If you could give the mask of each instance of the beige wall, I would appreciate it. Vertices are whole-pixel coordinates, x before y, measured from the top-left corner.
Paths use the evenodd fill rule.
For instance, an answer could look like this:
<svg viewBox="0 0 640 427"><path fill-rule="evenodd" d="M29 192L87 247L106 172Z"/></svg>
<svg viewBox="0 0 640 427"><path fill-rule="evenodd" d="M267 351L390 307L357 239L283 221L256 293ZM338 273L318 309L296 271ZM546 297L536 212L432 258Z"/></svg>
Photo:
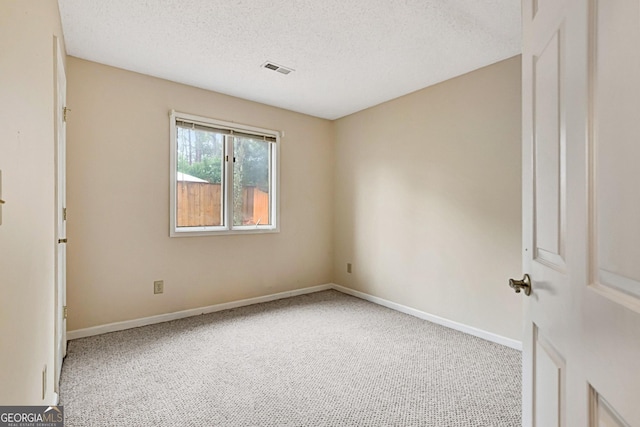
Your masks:
<svg viewBox="0 0 640 427"><path fill-rule="evenodd" d="M0 228L0 377L0 405L19 404L47 404L53 402L54 352L54 287L55 283L54 240L55 203L54 74L54 36L61 37L60 20L56 0L3 0L0 4L0 166L3 182L2 197L7 202L2 209L2 224ZM48 368L46 396L42 400L42 371L46 364Z"/></svg>
<svg viewBox="0 0 640 427"><path fill-rule="evenodd" d="M487 331L517 340L521 339L521 297L508 288L507 279L521 275L521 199L520 156L521 102L520 57L510 59L346 117L336 122L335 175L334 280L339 284ZM346 265L353 262L353 274L346 274Z"/></svg>
<svg viewBox="0 0 640 427"><path fill-rule="evenodd" d="M285 291L330 282L332 278L332 158L333 124L328 121L70 57L68 61L68 103L72 111L68 124L68 302L69 310L68 329L72 330ZM276 130L284 131L281 146L281 233L274 234L169 238L169 113L171 109L184 112ZM163 295L153 295L153 280L165 281Z"/></svg>

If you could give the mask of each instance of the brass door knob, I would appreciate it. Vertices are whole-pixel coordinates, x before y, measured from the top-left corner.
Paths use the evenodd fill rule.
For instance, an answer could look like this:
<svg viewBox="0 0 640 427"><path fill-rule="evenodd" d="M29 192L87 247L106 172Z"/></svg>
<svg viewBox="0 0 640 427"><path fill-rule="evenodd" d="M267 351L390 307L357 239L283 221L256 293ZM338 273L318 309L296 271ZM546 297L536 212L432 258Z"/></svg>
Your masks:
<svg viewBox="0 0 640 427"><path fill-rule="evenodd" d="M532 290L530 276L527 274L525 274L522 280L510 279L509 282L509 286L514 289L516 293L520 293L523 289L525 294L525 295L529 296L531 293L531 288Z"/></svg>

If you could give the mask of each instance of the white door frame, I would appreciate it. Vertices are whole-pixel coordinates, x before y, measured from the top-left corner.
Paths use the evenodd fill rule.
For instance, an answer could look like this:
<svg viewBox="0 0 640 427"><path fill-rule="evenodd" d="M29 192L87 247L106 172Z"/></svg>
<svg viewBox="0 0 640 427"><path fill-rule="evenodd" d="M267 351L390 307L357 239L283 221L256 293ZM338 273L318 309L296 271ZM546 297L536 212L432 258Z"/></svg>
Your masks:
<svg viewBox="0 0 640 427"><path fill-rule="evenodd" d="M59 396L59 385L63 359L66 355L66 211L66 110L66 76L64 66L63 54L59 39L54 37L55 104L54 109L56 168L56 199L55 208L56 228L55 243L56 249L55 310L54 360L55 366L54 390Z"/></svg>

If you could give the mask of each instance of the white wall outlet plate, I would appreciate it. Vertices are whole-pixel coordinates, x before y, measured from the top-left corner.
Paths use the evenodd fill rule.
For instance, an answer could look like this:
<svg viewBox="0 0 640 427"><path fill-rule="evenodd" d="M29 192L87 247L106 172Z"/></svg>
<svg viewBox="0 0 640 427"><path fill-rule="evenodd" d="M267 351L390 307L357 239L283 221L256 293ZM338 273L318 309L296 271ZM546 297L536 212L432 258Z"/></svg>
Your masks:
<svg viewBox="0 0 640 427"><path fill-rule="evenodd" d="M164 282L161 280L157 281L154 281L154 294L162 294L164 289Z"/></svg>

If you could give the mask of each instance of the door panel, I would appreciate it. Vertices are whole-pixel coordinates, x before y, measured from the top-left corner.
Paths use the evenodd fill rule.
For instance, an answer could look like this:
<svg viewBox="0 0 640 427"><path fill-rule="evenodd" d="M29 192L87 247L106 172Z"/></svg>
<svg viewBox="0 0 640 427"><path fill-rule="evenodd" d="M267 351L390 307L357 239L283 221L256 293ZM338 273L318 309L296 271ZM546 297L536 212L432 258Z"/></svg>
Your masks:
<svg viewBox="0 0 640 427"><path fill-rule="evenodd" d="M538 427L560 427L565 425L564 422L565 382L564 378L565 372L563 359L550 343L540 336L539 329L534 326L534 334L536 343L534 349L534 357L535 365L534 369L535 407L534 425Z"/></svg>
<svg viewBox="0 0 640 427"><path fill-rule="evenodd" d="M593 388L590 389L591 395L591 405L592 409L590 419L590 427L630 427L611 407Z"/></svg>
<svg viewBox="0 0 640 427"><path fill-rule="evenodd" d="M640 181L640 169L637 164L640 157L640 62L640 51L635 43L629 43L629 39L640 41L640 2L624 0L593 1L591 9L592 37L591 53L592 75L590 82L592 98L592 152L593 184L591 196L594 202L592 211L594 254L594 285L612 288L640 299L640 265L636 249L640 232L640 199L637 195Z"/></svg>
<svg viewBox="0 0 640 427"><path fill-rule="evenodd" d="M556 31L541 53L534 58L533 80L534 86L534 132L535 196L534 200L535 208L535 259L563 271L565 266L564 257L564 236L565 217L564 180L565 174L563 136L561 132L562 126L560 89L561 85L561 55L560 34Z"/></svg>

